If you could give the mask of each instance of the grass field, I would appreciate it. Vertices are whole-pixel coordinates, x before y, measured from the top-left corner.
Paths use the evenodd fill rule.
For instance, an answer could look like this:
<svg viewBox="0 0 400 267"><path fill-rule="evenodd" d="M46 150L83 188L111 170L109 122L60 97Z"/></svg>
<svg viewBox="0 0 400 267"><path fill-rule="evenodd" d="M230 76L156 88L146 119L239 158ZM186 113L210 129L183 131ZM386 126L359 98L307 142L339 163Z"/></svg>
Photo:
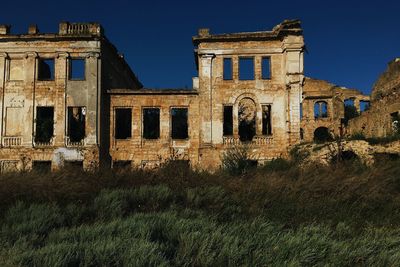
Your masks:
<svg viewBox="0 0 400 267"><path fill-rule="evenodd" d="M116 174L105 172L98 173L60 172L45 176L37 173L25 173L4 175L0 176L0 205L1 211L0 266L250 266L400 266L400 161L388 161L368 168L356 162L337 164L329 167L315 166L304 169L293 163L277 160L265 166L237 175L222 171L213 174L194 171L171 163L156 171L138 171Z"/></svg>

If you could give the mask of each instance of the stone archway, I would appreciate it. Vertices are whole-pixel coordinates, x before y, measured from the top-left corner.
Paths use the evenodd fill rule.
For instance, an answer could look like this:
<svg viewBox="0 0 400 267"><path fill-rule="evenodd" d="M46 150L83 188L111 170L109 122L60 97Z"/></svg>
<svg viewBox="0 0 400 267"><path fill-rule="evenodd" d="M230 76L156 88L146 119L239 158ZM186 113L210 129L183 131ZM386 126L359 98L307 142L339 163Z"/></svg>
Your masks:
<svg viewBox="0 0 400 267"><path fill-rule="evenodd" d="M333 141L333 138L328 128L326 127L318 127L314 132L314 142L318 143L322 143L326 142Z"/></svg>
<svg viewBox="0 0 400 267"><path fill-rule="evenodd" d="M242 99L241 99L238 105L238 127L240 140L243 142L250 142L256 134L256 105L253 99L246 97Z"/></svg>

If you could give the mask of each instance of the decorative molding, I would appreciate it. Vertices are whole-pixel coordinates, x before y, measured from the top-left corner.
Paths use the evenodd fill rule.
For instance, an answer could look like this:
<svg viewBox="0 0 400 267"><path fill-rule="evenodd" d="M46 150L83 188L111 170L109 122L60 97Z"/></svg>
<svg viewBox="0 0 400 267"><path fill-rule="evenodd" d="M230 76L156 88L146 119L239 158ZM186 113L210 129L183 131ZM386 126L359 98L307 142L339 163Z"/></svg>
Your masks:
<svg viewBox="0 0 400 267"><path fill-rule="evenodd" d="M34 58L38 58L38 53L36 52L25 52L25 58L33 57Z"/></svg>

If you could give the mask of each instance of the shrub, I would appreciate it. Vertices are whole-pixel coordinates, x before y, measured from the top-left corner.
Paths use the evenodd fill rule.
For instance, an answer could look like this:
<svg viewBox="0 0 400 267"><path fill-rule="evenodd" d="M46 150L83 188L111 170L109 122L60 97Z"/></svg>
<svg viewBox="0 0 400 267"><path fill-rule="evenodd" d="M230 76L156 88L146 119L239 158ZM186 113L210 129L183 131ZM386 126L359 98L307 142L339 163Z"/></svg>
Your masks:
<svg viewBox="0 0 400 267"><path fill-rule="evenodd" d="M222 158L222 168L232 175L240 175L245 173L256 166L257 166L257 161L251 154L251 147L248 145L237 145L239 146L234 146L228 149L223 153Z"/></svg>
<svg viewBox="0 0 400 267"><path fill-rule="evenodd" d="M286 171L296 164L286 159L279 157L280 158L275 158L270 161L269 161L263 166L263 170L272 171Z"/></svg>

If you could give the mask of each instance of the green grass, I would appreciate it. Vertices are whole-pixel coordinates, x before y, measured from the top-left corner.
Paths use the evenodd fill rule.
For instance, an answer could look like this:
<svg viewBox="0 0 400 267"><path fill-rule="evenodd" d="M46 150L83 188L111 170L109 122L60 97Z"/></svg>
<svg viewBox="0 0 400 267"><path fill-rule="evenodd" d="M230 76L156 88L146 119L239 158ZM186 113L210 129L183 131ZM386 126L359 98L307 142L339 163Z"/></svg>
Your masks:
<svg viewBox="0 0 400 267"><path fill-rule="evenodd" d="M308 169L299 168L295 163L278 159L262 167L250 170L238 176L223 171L212 174L167 165L155 172L137 171L117 175L110 173L54 173L46 177L27 173L0 176L0 266L396 266L400 261L400 161L389 161L380 163L371 168L360 166L357 162L336 164L328 167L318 166Z"/></svg>

